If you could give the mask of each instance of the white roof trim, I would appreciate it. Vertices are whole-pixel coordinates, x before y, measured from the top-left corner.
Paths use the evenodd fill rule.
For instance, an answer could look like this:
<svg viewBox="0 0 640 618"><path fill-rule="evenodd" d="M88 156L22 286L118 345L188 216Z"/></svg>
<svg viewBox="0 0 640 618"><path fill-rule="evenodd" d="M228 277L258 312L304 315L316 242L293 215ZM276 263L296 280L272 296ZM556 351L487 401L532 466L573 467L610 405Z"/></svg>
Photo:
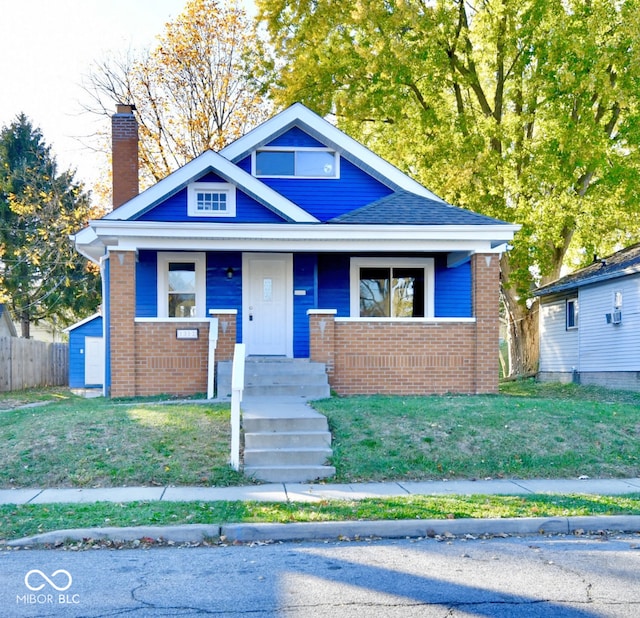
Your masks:
<svg viewBox="0 0 640 618"><path fill-rule="evenodd" d="M106 215L102 219L109 220L128 220L159 204L168 197L187 186L191 182L210 171L214 172L262 204L274 208L286 218L294 222L318 222L318 220L306 211L243 170L218 153L208 150L148 189Z"/></svg>
<svg viewBox="0 0 640 618"><path fill-rule="evenodd" d="M293 126L297 126L308 131L316 139L330 143L342 154L347 154L345 158L359 162L366 171L372 170L398 187L443 203L444 200L357 141L349 136L302 104L296 103L252 130L220 151L222 156L236 163L257 148L267 143Z"/></svg>
<svg viewBox="0 0 640 618"><path fill-rule="evenodd" d="M516 225L416 226L327 225L309 224L241 224L203 223L196 226L189 223L161 222L145 222L144 227L135 221L122 221L101 219L90 223L99 241L89 246L78 247L86 254L100 257L106 249L134 251L144 249L167 251L175 250L208 251L232 250L237 251L372 251L376 252L411 251L497 252L520 227Z"/></svg>
<svg viewBox="0 0 640 618"><path fill-rule="evenodd" d="M97 312L80 321L64 329L63 328L63 332L69 332L81 326L90 322L99 317L103 317L101 312Z"/></svg>

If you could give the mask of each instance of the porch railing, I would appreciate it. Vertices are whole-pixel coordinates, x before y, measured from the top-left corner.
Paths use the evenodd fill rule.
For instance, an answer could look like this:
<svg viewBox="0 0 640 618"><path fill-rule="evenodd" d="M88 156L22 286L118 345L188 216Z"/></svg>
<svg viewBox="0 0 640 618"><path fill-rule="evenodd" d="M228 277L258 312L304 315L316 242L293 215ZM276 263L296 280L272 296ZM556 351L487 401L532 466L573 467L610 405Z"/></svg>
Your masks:
<svg viewBox="0 0 640 618"><path fill-rule="evenodd" d="M232 368L232 373L231 384L232 388L231 407L231 449L230 464L237 472L240 468L240 425L241 415L240 404L242 400L245 380L245 344L235 344Z"/></svg>

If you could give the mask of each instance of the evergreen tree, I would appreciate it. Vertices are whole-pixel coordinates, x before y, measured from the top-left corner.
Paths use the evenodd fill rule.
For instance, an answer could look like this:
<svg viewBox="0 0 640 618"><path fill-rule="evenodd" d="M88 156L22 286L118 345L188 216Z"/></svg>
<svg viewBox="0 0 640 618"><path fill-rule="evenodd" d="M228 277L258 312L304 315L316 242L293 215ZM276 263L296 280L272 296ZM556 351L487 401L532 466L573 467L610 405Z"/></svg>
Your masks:
<svg viewBox="0 0 640 618"><path fill-rule="evenodd" d="M6 303L16 320L20 323L23 337L30 337L30 325L44 319L59 327L67 326L79 317L95 311L100 301L99 273L76 252L69 237L87 224L91 212L90 201L82 186L74 181L71 170L58 174L56 162L39 129L35 128L24 114L20 114L15 121L0 131L0 302Z"/></svg>

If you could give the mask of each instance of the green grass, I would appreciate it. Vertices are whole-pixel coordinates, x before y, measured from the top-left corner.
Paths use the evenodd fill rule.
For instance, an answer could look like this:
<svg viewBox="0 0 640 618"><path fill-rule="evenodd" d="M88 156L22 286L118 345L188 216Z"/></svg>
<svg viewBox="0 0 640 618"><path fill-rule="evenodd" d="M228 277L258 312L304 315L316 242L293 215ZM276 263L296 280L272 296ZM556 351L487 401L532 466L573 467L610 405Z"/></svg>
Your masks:
<svg viewBox="0 0 640 618"><path fill-rule="evenodd" d="M15 539L48 531L81 527L123 527L144 525L213 524L254 522L273 523L374 520L534 517L562 517L592 515L640 515L640 493L621 497L582 495L565 496L551 495L503 496L419 496L341 501L331 500L314 503L206 502L159 502L29 505L0 505L0 539Z"/></svg>
<svg viewBox="0 0 640 618"><path fill-rule="evenodd" d="M604 478L640 476L640 394L573 385L541 384L527 380L504 383L498 396L390 397L386 396L333 398L314 403L328 417L333 434L335 482L488 477L555 478L586 476ZM62 389L0 394L0 487L86 487L147 485L183 485L222 486L248 484L251 480L229 469L229 409L227 405L167 400L162 398L126 400L82 399ZM152 525L190 523L325 521L332 520L552 516L640 513L640 493L629 496L478 496L410 497L355 501L324 501L310 504L233 502L22 505L0 506L0 539L16 538L44 531L74 527Z"/></svg>
<svg viewBox="0 0 640 618"><path fill-rule="evenodd" d="M183 485L224 486L250 483L248 479L228 466L230 436L229 407L219 404L160 402L152 400L119 401L100 399L88 399L57 393L52 402L45 406L0 411L0 487L93 487L135 485Z"/></svg>
<svg viewBox="0 0 640 618"><path fill-rule="evenodd" d="M640 394L569 385L541 384L529 381L505 383L499 396L457 396L409 397L369 396L327 399L314 403L315 407L328 417L334 438L333 447L337 482L474 478L574 478L582 475L605 478L638 476L640 468Z"/></svg>

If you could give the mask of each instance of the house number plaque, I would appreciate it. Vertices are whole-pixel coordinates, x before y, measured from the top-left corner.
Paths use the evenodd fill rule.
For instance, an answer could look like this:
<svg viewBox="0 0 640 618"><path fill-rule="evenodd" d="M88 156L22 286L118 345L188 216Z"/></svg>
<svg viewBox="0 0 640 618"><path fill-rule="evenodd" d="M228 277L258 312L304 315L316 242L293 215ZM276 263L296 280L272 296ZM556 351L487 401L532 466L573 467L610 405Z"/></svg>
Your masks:
<svg viewBox="0 0 640 618"><path fill-rule="evenodd" d="M176 329L176 338L184 340L197 340L199 337L199 329Z"/></svg>

